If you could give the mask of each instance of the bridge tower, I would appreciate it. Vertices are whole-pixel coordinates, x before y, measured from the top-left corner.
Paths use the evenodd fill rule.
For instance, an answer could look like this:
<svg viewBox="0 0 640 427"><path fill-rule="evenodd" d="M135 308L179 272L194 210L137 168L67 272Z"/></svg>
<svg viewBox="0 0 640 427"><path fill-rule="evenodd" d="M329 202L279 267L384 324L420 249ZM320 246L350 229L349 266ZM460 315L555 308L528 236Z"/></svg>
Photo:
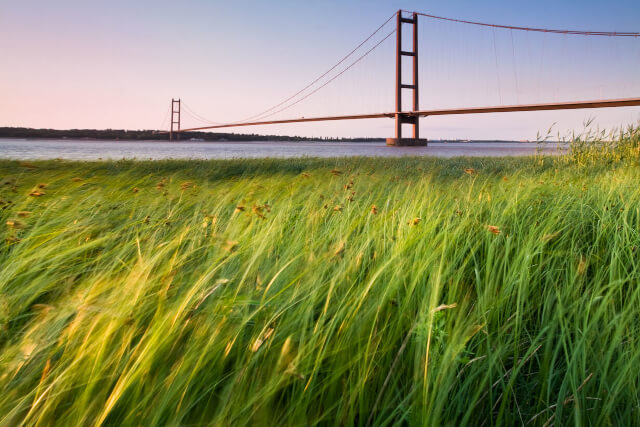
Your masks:
<svg viewBox="0 0 640 427"><path fill-rule="evenodd" d="M174 100L172 97L171 104L171 123L169 135L169 140L172 141L174 132L174 125L176 125L176 139L180 141L180 132L181 110L181 103L180 99Z"/></svg>
<svg viewBox="0 0 640 427"><path fill-rule="evenodd" d="M395 91L395 138L387 138L386 143L391 146L427 146L427 139L419 138L419 116L413 113L419 110L418 60L418 14L414 12L411 18L403 18L401 9L397 13L396 46L396 68ZM413 75L412 84L402 84L402 60L403 56L407 56L412 57ZM413 34L412 41L412 51L406 51L402 49L402 23L412 25ZM410 89L413 93L412 112L402 112L402 89ZM412 125L413 130L411 138L402 138L402 124L407 123Z"/></svg>

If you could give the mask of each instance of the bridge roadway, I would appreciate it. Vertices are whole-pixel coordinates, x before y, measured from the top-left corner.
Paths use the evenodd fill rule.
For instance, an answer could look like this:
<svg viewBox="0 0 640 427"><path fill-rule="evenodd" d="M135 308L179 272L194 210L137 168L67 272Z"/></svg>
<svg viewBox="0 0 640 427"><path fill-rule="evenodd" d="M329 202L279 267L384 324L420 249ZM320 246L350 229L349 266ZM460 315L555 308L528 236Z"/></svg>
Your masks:
<svg viewBox="0 0 640 427"><path fill-rule="evenodd" d="M619 99L598 100L554 103L512 105L503 106L477 107L451 109L441 109L383 113L315 117L265 121L230 123L183 129L174 132L183 132L246 126L326 121L365 119L384 118L393 118L397 115L427 117L425 116L491 113L560 110L583 109L617 107L640 106L640 98L623 98ZM170 133L164 131L158 133Z"/></svg>

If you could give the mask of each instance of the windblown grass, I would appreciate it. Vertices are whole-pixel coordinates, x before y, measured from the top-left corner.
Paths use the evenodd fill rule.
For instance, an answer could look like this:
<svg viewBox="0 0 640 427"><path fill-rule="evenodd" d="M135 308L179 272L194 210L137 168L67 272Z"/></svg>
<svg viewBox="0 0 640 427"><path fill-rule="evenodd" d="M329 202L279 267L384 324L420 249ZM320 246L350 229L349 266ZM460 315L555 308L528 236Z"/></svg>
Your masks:
<svg viewBox="0 0 640 427"><path fill-rule="evenodd" d="M400 423L439 425L637 424L640 414L640 197L637 130L628 131L613 150L581 147L562 158L484 159L323 159L218 161L102 162L97 163L1 161L0 338L0 424L83 424L386 425Z"/></svg>

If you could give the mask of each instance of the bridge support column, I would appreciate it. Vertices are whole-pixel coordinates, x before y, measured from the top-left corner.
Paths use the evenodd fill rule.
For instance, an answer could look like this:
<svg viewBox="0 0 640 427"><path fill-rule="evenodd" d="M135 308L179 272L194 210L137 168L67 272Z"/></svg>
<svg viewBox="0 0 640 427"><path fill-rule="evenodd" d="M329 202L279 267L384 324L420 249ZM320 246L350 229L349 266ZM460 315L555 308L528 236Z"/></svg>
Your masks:
<svg viewBox="0 0 640 427"><path fill-rule="evenodd" d="M169 140L173 141L174 136L174 132L176 132L176 139L180 140L181 105L180 99L176 100L172 98L171 103L171 122L169 136ZM174 125L176 125L175 130Z"/></svg>
<svg viewBox="0 0 640 427"><path fill-rule="evenodd" d="M395 103L395 138L387 138L386 143L391 146L427 146L427 139L419 138L419 117L415 112L419 110L418 71L418 17L417 13L413 13L412 18L406 18L402 17L402 12L400 9L397 13L396 48L396 71L395 92L396 96ZM411 56L413 68L413 80L411 85L402 84L402 56ZM412 24L413 28L413 41L412 51L402 51L402 23ZM413 94L412 112L402 112L402 89L411 89ZM407 123L412 124L413 131L412 138L402 138L402 124Z"/></svg>

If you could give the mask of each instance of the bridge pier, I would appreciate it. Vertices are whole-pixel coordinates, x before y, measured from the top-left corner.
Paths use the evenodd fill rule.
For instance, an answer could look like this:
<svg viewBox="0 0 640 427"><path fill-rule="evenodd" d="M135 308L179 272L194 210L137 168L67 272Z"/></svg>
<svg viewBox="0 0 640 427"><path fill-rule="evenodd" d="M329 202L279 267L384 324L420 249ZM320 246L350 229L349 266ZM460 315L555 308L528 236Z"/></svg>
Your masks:
<svg viewBox="0 0 640 427"><path fill-rule="evenodd" d="M425 138L386 138L386 146L427 146L429 141Z"/></svg>
<svg viewBox="0 0 640 427"><path fill-rule="evenodd" d="M390 146L427 146L427 139L419 137L419 117L415 112L419 111L418 70L418 13L413 13L411 18L402 18L402 10L398 10L397 15L396 44L396 68L395 91L396 95L395 114L395 138L387 138L386 144ZM402 84L402 56L412 56L413 73L412 84ZM413 28L412 47L412 51L402 51L402 23L411 24ZM412 112L402 113L402 89L410 89L413 93L413 99ZM408 123L412 125L412 138L402 138L402 123Z"/></svg>
<svg viewBox="0 0 640 427"><path fill-rule="evenodd" d="M427 138L387 138L387 145L391 147L427 147Z"/></svg>

